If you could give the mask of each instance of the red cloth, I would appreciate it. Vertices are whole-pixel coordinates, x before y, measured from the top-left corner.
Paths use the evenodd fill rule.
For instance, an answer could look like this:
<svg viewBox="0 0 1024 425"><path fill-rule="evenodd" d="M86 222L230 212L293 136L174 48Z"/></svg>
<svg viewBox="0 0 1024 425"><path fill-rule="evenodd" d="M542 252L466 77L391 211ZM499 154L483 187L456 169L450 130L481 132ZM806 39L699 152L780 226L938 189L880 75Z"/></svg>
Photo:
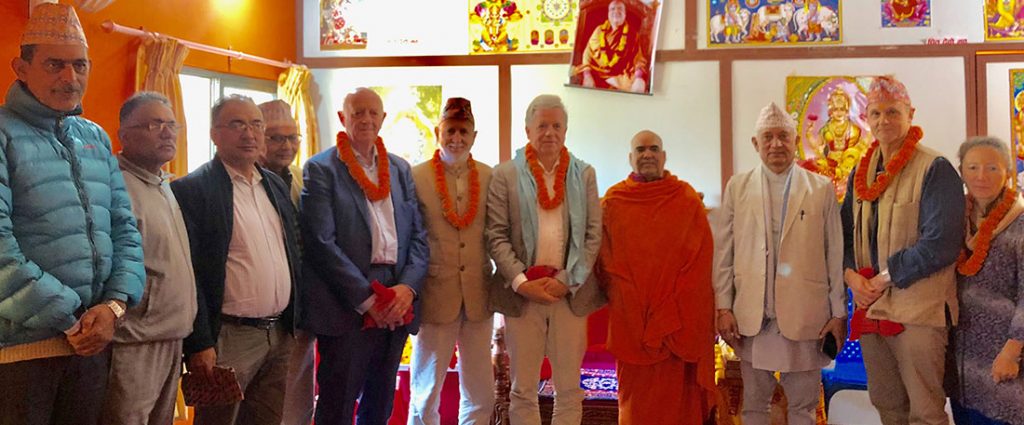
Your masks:
<svg viewBox="0 0 1024 425"><path fill-rule="evenodd" d="M534 280L546 277L552 277L556 276L559 270L553 267L547 266L532 266L527 269L524 274L528 281Z"/></svg>
<svg viewBox="0 0 1024 425"><path fill-rule="evenodd" d="M904 331L904 326L897 322L886 320L869 319L866 315L868 309L856 308L851 319L849 340L854 341L859 340L860 336L866 334L880 334L883 336L894 336L899 334ZM875 276L876 272L871 268L861 268L858 273L869 279Z"/></svg>
<svg viewBox="0 0 1024 425"><path fill-rule="evenodd" d="M703 203L695 189L666 171L665 177L656 181L642 182L628 178L609 189L603 200L603 236L597 275L609 298L609 310L607 350L615 356L620 365L633 365L619 369L619 400L636 400L629 417L619 421L625 424L645 424L680 423L681 418L694 418L697 423L708 414L715 399L714 372L714 300L711 279L712 272L713 240ZM687 400L644 397L637 392L656 388L672 389L671 393L705 394L687 398L700 402L680 404Z"/></svg>
<svg viewBox="0 0 1024 425"><path fill-rule="evenodd" d="M374 304L371 308L381 310L385 307L397 296L393 289L384 286L376 280L371 282L371 288L376 296ZM364 313L363 318L363 325L362 329L369 329L377 327L377 323L368 313ZM412 306L407 311L403 318L403 324L407 325L411 323L414 317Z"/></svg>

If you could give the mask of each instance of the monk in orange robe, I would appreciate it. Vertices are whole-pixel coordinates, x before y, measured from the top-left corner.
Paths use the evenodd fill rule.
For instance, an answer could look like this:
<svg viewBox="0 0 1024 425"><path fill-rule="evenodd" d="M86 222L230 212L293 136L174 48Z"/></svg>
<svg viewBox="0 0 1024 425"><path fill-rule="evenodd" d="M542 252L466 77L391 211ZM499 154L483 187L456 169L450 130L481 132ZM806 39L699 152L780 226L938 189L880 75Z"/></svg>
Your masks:
<svg viewBox="0 0 1024 425"><path fill-rule="evenodd" d="M712 283L713 238L701 198L691 186L664 169L666 156L659 136L645 129L632 138L630 159L634 172L625 180L609 188L603 200L603 235L597 274L609 298L609 330L607 348L616 358L619 383L619 425L702 424L708 416L714 401L714 303Z"/></svg>

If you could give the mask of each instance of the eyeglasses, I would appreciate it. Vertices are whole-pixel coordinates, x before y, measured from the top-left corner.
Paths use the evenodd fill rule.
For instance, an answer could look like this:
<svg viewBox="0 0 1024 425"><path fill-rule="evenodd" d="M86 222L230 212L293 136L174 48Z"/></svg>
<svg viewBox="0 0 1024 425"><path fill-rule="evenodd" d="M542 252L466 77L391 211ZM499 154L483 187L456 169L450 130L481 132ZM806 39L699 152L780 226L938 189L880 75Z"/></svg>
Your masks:
<svg viewBox="0 0 1024 425"><path fill-rule="evenodd" d="M165 129L169 130L172 132L176 132L182 127L175 121L166 121L156 120L151 122L143 124L139 124L128 127L129 128L139 128L148 130L150 132L161 132Z"/></svg>
<svg viewBox="0 0 1024 425"><path fill-rule="evenodd" d="M223 125L218 125L217 128L229 128L232 130L239 132L243 132L250 129L254 132L261 133L265 130L265 123L262 121L257 121L247 122L240 120L233 120L228 123Z"/></svg>
<svg viewBox="0 0 1024 425"><path fill-rule="evenodd" d="M293 144L298 144L302 141L302 136L297 134L291 135L279 135L269 136L266 138L268 142L279 145L284 143L289 142Z"/></svg>
<svg viewBox="0 0 1024 425"><path fill-rule="evenodd" d="M85 75L88 73L90 66L90 61L86 59L82 59L67 61L56 59L46 59L42 64L45 71L51 74L56 74L61 72L69 66L73 69L76 74Z"/></svg>

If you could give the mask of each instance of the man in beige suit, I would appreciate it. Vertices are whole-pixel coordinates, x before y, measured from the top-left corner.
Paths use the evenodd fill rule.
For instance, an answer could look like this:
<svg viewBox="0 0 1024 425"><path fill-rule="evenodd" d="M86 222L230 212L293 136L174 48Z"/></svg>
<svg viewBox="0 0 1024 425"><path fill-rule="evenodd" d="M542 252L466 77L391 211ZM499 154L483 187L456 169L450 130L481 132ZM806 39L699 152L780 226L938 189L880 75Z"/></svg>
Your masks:
<svg viewBox="0 0 1024 425"><path fill-rule="evenodd" d="M411 362L411 394L408 425L439 425L440 396L450 359L457 343L459 352L458 366L461 400L459 412L461 425L488 425L494 404L494 381L490 350L490 344L493 327L493 314L488 305L489 286L493 272L484 237L486 194L492 171L488 165L473 161L470 151L476 138L475 121L469 100L462 98L449 98L443 110L441 121L435 129L440 145L433 159L413 167L412 173L421 212L424 218L431 253L428 272L421 296L421 327L414 343Z"/></svg>
<svg viewBox="0 0 1024 425"><path fill-rule="evenodd" d="M551 362L553 384L556 392L552 425L577 425L581 423L583 393L579 385L580 368L586 347L586 316L605 302L594 280L589 279L600 246L601 216L595 173L592 167L571 155L564 146L567 127L567 112L560 99L553 95L540 95L531 102L526 111L526 131L529 144L518 151L514 159L495 168L489 190L486 234L491 254L502 280L492 288L491 306L506 317L506 333L512 379L510 417L512 425L540 425L537 391L541 365L545 354Z"/></svg>
<svg viewBox="0 0 1024 425"><path fill-rule="evenodd" d="M727 184L721 207L714 213L715 253L714 282L719 333L740 355L744 386L742 420L747 425L768 424L770 405L776 384L774 373L779 371L788 401L789 424L815 424L821 376L820 369L829 363L829 358L821 352L822 339L829 333L840 343L845 340L846 297L842 273L843 257L842 228L834 189L829 179L794 166L796 127L794 119L772 102L761 111L752 142L763 164L748 172L733 176Z"/></svg>

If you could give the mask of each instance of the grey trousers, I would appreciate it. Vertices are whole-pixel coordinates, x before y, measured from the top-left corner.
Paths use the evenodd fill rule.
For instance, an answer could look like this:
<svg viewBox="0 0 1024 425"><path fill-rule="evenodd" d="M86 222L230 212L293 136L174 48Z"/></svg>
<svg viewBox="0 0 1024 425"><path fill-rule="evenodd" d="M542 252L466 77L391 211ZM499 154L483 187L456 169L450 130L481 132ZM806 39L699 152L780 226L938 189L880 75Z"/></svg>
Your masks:
<svg viewBox="0 0 1024 425"><path fill-rule="evenodd" d="M947 330L943 327L905 325L905 330L897 336L885 337L875 334L863 335L860 340L868 381L869 398L878 411L883 425L928 424L948 424L949 420L945 410L945 395L943 384L947 338Z"/></svg>
<svg viewBox="0 0 1024 425"><path fill-rule="evenodd" d="M295 330L294 344L289 362L289 368L284 402L283 425L309 425L313 423L315 393L315 352L316 338L314 334L300 330Z"/></svg>
<svg viewBox="0 0 1024 425"><path fill-rule="evenodd" d="M196 407L194 425L281 425L288 366L292 345L292 337L279 325L269 330L264 330L254 327L227 323L223 323L216 346L217 356L217 365L233 368L244 394L244 400L233 405Z"/></svg>
<svg viewBox="0 0 1024 425"><path fill-rule="evenodd" d="M108 390L103 406L102 423L106 425L160 425L173 423L174 411L178 387L182 366L182 340L171 340L136 344L113 344Z"/></svg>
<svg viewBox="0 0 1024 425"><path fill-rule="evenodd" d="M812 425L817 423L816 410L819 404L821 386L821 370L780 373L780 380L776 381L773 371L755 369L750 361L743 360L741 364L741 373L743 384L742 423L746 425L770 425L770 408L777 382L782 385L788 402L787 409L788 424L793 425Z"/></svg>

